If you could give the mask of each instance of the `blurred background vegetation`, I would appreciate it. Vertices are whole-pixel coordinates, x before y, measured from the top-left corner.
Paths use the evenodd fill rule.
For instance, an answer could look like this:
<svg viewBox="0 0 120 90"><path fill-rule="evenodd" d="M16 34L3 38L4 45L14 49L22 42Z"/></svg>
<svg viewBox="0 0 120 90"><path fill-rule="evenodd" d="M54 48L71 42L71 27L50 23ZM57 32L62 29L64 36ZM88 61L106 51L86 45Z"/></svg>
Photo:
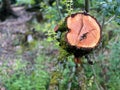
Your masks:
<svg viewBox="0 0 120 90"><path fill-rule="evenodd" d="M94 65L89 65L85 58L83 66L84 68L85 85L84 89L80 88L80 83L79 78L76 74L75 69L75 65L73 61L73 56L67 56L66 52L61 49L58 45L59 44L56 39L54 31L54 27L69 14L77 12L83 12L85 7L84 0L71 0L71 8L69 8L69 0L0 0L0 59L0 90L119 90L120 86L120 0L89 0L90 4L89 13L97 19L101 26L102 30L102 39L100 44L98 48L91 53L90 58L94 63Z"/></svg>

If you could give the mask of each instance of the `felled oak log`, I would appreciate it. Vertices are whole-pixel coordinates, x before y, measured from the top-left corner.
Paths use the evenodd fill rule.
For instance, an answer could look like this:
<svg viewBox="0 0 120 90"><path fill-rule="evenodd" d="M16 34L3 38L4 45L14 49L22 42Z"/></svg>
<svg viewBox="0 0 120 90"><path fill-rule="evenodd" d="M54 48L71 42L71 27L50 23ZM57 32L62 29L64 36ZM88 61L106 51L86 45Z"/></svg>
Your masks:
<svg viewBox="0 0 120 90"><path fill-rule="evenodd" d="M70 53L74 54L76 58L81 57L87 54L92 50L98 46L101 39L101 28L99 24L96 19L92 16L88 14L84 13L75 13L77 14L73 14L67 17L66 18L64 22L60 24L55 27L55 32L60 35L59 36L58 41L60 42L60 46Z"/></svg>

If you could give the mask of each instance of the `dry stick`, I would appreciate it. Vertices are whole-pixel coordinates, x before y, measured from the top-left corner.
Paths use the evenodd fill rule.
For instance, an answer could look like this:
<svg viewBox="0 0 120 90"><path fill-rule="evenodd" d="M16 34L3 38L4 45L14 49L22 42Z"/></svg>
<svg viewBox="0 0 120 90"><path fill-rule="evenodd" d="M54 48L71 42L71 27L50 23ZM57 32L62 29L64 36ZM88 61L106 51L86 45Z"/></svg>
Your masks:
<svg viewBox="0 0 120 90"><path fill-rule="evenodd" d="M109 20L105 22L105 16L103 14L103 18L102 25L101 25L103 30L104 26L105 25L106 25L112 21L116 16L117 15L113 15L113 16L109 18Z"/></svg>
<svg viewBox="0 0 120 90"><path fill-rule="evenodd" d="M115 15L113 15L108 21L103 24L105 25L112 21L115 17Z"/></svg>

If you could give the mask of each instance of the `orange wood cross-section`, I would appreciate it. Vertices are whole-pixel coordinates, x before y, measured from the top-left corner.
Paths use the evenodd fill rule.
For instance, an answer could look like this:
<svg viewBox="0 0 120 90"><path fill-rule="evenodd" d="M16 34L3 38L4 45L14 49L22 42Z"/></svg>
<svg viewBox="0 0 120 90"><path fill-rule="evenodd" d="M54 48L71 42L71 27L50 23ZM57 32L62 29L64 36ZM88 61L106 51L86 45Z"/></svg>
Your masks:
<svg viewBox="0 0 120 90"><path fill-rule="evenodd" d="M100 26L97 21L96 19L91 16L87 14L82 13L78 13L76 14L72 14L72 15L67 17L66 19L67 25L68 30L69 28L67 35L66 34L67 42L72 46L74 46L78 48L78 49L81 48L93 48L97 46L100 40L101 36L101 30Z"/></svg>

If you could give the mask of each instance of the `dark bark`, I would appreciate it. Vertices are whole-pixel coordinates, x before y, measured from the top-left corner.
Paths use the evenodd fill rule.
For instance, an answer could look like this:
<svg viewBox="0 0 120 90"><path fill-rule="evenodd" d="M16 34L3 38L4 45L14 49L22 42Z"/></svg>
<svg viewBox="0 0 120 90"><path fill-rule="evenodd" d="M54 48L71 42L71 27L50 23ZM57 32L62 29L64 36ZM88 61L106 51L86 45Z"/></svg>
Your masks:
<svg viewBox="0 0 120 90"><path fill-rule="evenodd" d="M16 18L18 17L12 9L11 7L10 0L2 0L2 7L0 9L0 20L3 21L7 18L7 17L12 16Z"/></svg>
<svg viewBox="0 0 120 90"><path fill-rule="evenodd" d="M85 0L85 11L88 12L89 12L89 0Z"/></svg>
<svg viewBox="0 0 120 90"><path fill-rule="evenodd" d="M11 2L11 4L14 4L18 1L16 0L10 0Z"/></svg>

